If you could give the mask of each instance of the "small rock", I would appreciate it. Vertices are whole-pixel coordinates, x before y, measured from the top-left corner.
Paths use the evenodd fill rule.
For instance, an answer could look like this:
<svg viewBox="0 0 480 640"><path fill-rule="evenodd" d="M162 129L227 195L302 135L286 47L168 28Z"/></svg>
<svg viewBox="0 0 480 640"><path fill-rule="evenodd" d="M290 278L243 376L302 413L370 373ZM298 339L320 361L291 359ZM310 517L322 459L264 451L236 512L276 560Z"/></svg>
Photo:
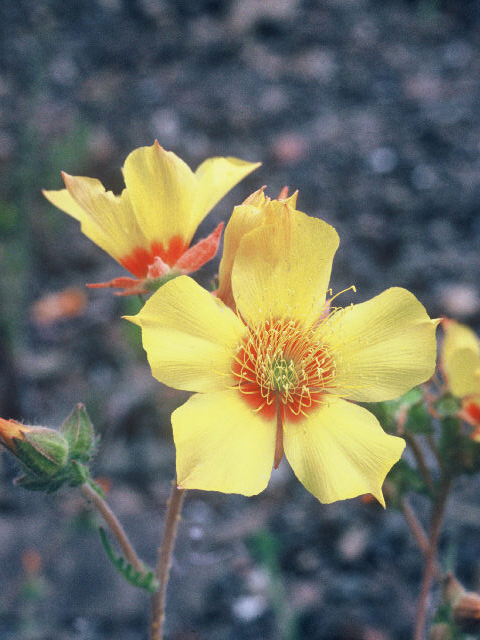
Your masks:
<svg viewBox="0 0 480 640"><path fill-rule="evenodd" d="M346 530L344 534L341 537L338 543L338 549L342 559L348 562L355 562L362 556L367 546L368 540L368 533L366 529L357 527L351 528Z"/></svg>
<svg viewBox="0 0 480 640"><path fill-rule="evenodd" d="M440 293L440 297L441 303L445 310L446 315L462 319L477 314L480 310L480 296L477 290L473 286L464 284L452 284L445 285Z"/></svg>
<svg viewBox="0 0 480 640"><path fill-rule="evenodd" d="M253 596L244 596L234 600L232 606L232 611L237 618L245 622L250 622L260 617L267 609L267 601L265 597L260 595L255 595Z"/></svg>

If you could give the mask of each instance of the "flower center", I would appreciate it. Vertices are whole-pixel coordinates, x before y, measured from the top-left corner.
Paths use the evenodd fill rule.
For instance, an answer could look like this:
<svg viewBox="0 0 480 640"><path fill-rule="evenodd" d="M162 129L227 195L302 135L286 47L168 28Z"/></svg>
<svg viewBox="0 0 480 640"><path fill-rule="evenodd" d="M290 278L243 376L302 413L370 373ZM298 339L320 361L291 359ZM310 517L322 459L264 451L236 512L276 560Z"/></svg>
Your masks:
<svg viewBox="0 0 480 640"><path fill-rule="evenodd" d="M307 330L298 326L292 321L272 321L249 329L248 335L237 348L232 369L237 388L252 407L267 418L273 418L279 406L283 414L293 421L307 414L310 409L322 401L323 396L332 388L335 375L334 363L326 345L322 342L314 328Z"/></svg>
<svg viewBox="0 0 480 640"><path fill-rule="evenodd" d="M288 360L281 356L275 361L272 364L271 372L272 378L271 382L273 390L281 392L285 392L289 389L294 388L298 382L298 377L293 360Z"/></svg>

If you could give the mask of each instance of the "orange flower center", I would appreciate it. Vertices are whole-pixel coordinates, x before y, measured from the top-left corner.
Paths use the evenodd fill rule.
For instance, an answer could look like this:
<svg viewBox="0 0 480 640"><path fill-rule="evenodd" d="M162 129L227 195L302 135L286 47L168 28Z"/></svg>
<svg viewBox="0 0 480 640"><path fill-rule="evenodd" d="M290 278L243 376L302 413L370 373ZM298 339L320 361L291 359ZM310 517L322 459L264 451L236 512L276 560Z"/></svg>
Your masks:
<svg viewBox="0 0 480 640"><path fill-rule="evenodd" d="M274 418L278 406L282 416L294 421L308 414L309 410L322 401L322 397L332 388L335 375L334 363L326 345L320 341L314 330L307 330L300 328L292 321L279 321L265 322L261 327L250 328L247 336L237 348L232 369L239 390L249 405L266 418Z"/></svg>
<svg viewBox="0 0 480 640"><path fill-rule="evenodd" d="M155 257L159 257L167 264L171 267L175 265L179 258L184 254L188 247L184 240L179 236L173 236L166 247L160 242L153 242L148 250L142 247L138 247L132 251L129 255L121 259L120 262L125 268L138 278L146 277L148 273L148 268L154 261Z"/></svg>

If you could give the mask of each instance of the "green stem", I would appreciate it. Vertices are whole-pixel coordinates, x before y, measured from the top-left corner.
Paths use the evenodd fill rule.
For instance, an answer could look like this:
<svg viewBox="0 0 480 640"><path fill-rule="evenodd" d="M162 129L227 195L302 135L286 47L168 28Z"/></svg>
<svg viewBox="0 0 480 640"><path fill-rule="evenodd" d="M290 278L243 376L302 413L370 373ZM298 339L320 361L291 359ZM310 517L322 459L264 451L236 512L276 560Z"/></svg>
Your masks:
<svg viewBox="0 0 480 640"><path fill-rule="evenodd" d="M125 532L115 515L107 503L93 487L87 481L79 487L83 496L91 503L92 503L99 512L120 546L127 560L135 569L138 573L143 574L145 570Z"/></svg>
<svg viewBox="0 0 480 640"><path fill-rule="evenodd" d="M159 552L156 575L160 586L158 590L151 597L151 613L150 640L163 640L163 630L165 618L165 608L166 594L172 560L172 555L175 543L180 514L185 496L186 491L177 486L176 479L172 483L172 491L168 502L166 518L162 540Z"/></svg>

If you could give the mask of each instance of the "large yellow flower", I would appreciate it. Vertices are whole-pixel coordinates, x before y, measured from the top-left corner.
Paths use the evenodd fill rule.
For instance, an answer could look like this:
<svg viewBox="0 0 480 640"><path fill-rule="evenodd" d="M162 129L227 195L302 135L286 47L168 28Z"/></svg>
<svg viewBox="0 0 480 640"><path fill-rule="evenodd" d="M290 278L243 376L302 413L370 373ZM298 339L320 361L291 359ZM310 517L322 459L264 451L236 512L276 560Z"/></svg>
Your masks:
<svg viewBox="0 0 480 640"><path fill-rule="evenodd" d="M480 427L480 341L472 329L455 321L445 319L442 323L445 334L441 352L441 358L448 385L453 395L462 400L464 415L472 424ZM475 433L475 439L480 439L480 433Z"/></svg>
<svg viewBox="0 0 480 640"><path fill-rule="evenodd" d="M384 505L381 487L386 474L405 448L403 440L385 433L372 413L350 401L381 401L395 398L433 375L436 354L435 327L421 303L408 291L394 287L365 303L325 312L326 296L333 257L339 242L337 233L329 224L284 206L279 206L273 224L261 224L243 235L235 252L231 280L237 314L185 275L168 283L152 296L137 316L128 318L142 327L143 341L154 376L167 385L196 393L171 415L177 454L177 480L181 487L254 495L266 487L272 470L285 455L299 481L323 503L371 492Z"/></svg>
<svg viewBox="0 0 480 640"><path fill-rule="evenodd" d="M186 273L197 270L216 254L221 231L221 225L207 238L190 248L190 243L199 224L219 200L234 186L259 165L228 157L207 158L194 173L175 153L165 151L156 141L153 146L139 148L130 153L125 162L123 172L126 187L118 197L105 189L99 180L85 177L76 177L63 173L66 189L55 191L43 191L45 197L56 206L79 221L84 234L109 254L144 284L147 278L159 278L171 272ZM141 291L141 286L136 279L117 278L104 286L118 286Z"/></svg>

